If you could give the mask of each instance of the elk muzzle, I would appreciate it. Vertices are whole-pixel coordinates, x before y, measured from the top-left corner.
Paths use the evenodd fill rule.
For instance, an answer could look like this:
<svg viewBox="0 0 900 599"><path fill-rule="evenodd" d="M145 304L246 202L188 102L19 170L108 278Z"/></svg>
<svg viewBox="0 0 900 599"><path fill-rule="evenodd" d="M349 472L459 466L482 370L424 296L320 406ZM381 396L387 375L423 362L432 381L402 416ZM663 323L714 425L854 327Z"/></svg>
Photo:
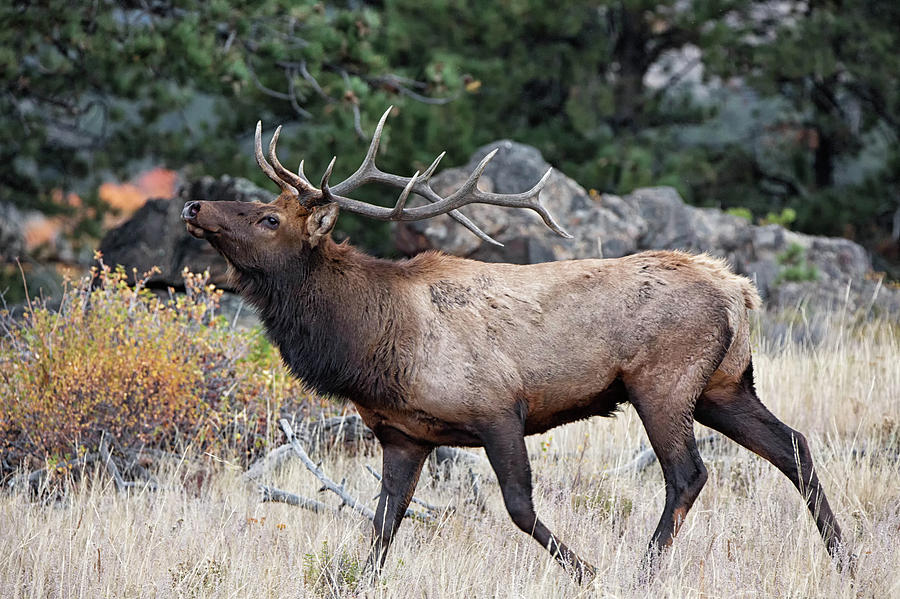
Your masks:
<svg viewBox="0 0 900 599"><path fill-rule="evenodd" d="M185 205L182 211L182 220L185 222L188 232L195 237L201 239L206 238L208 234L213 234L218 232L218 228L212 228L204 225L199 221L199 217L202 203L198 201L188 201Z"/></svg>

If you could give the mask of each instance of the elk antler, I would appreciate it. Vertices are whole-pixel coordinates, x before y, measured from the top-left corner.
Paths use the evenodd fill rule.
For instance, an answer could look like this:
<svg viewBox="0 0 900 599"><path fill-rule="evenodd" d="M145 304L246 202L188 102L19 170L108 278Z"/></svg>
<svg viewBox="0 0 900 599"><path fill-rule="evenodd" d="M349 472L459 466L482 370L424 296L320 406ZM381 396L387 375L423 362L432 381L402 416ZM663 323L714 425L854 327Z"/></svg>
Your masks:
<svg viewBox="0 0 900 599"><path fill-rule="evenodd" d="M479 190L477 184L487 165L498 151L494 150L485 156L459 189L446 197L439 196L430 186L430 178L444 155L442 152L421 175L417 172L410 178L383 172L374 163L384 125L392 106L382 116L377 126L367 153L360 167L348 178L332 187L328 183L335 161L333 157L322 179L319 189L314 188L302 173L302 161L298 173L292 173L283 167L275 156L275 145L281 129L276 130L268 151L275 169L267 163L262 155L260 125L257 126L256 149L257 160L264 172L288 194L299 199L306 207L328 202L336 202L341 209L384 221L414 221L427 219L442 214L448 214L483 240L501 246L456 209L476 203L519 208L528 208L538 213L549 228L564 238L572 237L559 225L541 202L539 196L551 173L550 168L536 185L527 191L515 194L500 194ZM379 183L403 189L394 207L388 208L365 203L343 196L367 183ZM405 204L411 192L427 200L431 205L407 208Z"/></svg>
<svg viewBox="0 0 900 599"><path fill-rule="evenodd" d="M263 154L261 141L262 127L261 121L258 121L255 133L255 155L257 163L266 175L281 188L282 192L293 198L299 198L299 191L287 181L280 176L266 160ZM280 126L276 131L270 146L270 153L274 158L274 147L280 132ZM275 162L278 166L280 171L291 174L279 164L276 158Z"/></svg>

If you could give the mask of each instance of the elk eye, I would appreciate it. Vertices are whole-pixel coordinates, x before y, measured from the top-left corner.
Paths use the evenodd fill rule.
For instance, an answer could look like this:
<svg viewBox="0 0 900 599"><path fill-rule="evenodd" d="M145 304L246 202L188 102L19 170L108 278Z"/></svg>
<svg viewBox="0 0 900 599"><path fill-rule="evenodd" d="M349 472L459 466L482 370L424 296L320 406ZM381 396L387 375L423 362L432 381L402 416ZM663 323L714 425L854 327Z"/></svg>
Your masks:
<svg viewBox="0 0 900 599"><path fill-rule="evenodd" d="M263 224L267 227L273 230L277 229L280 223L279 219L274 216L267 216L262 219L261 222Z"/></svg>

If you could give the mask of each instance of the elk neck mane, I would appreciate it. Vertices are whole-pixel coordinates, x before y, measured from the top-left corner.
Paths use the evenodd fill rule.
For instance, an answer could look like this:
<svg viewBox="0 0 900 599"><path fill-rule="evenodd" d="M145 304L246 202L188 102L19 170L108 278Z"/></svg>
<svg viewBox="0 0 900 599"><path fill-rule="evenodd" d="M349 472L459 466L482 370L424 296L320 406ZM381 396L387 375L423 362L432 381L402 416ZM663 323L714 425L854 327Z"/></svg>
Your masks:
<svg viewBox="0 0 900 599"><path fill-rule="evenodd" d="M420 324L418 315L404 300L404 288L444 263L458 259L435 252L428 252L408 260L393 261L374 258L345 243L338 244L326 238L318 247L304 250L282 265L277 272L243 271L230 267L231 279L242 296L257 308L265 326L268 338L279 348L286 366L316 392L354 401L363 405L395 405L406 401Z"/></svg>

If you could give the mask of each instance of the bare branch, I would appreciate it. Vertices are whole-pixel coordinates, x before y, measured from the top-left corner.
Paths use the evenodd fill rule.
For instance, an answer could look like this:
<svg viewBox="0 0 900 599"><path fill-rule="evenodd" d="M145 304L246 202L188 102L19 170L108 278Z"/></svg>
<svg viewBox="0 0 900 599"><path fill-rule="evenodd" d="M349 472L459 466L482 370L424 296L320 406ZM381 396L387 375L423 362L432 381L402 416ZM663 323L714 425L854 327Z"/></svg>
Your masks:
<svg viewBox="0 0 900 599"><path fill-rule="evenodd" d="M108 472L113 479L118 492L123 493L128 489L136 487L145 488L152 490L157 490L157 485L153 482L148 480L143 482L127 481L122 477L117 464L109 449L107 440L108 435L104 433L101 437L99 449L100 458L103 462Z"/></svg>
<svg viewBox="0 0 900 599"><path fill-rule="evenodd" d="M252 80L256 88L263 93L274 98L285 100L291 100L292 98L290 94L288 94L274 90L262 84L257 75L251 61L248 56L248 60L245 61Z"/></svg>
<svg viewBox="0 0 900 599"><path fill-rule="evenodd" d="M81 467L94 462L98 459L99 455L96 453L89 453L82 457L68 461L52 469L46 468L33 471L33 472L21 474L10 479L6 484L10 489L14 489L20 485L25 484L35 491L39 489L42 484L50 475L53 470L61 469L67 471L77 467Z"/></svg>
<svg viewBox="0 0 900 599"><path fill-rule="evenodd" d="M325 92L313 75L308 70L306 61L304 60L297 64L296 67L302 77L309 83L313 90L329 103L333 103L337 101ZM290 64L278 62L279 66L284 66ZM290 63L292 67L294 63Z"/></svg>
<svg viewBox="0 0 900 599"><path fill-rule="evenodd" d="M313 115L301 107L297 99L298 95L294 81L294 71L289 70L285 72L285 74L288 84L288 94L291 105L295 112L304 117L309 118Z"/></svg>
<svg viewBox="0 0 900 599"><path fill-rule="evenodd" d="M290 444L284 444L269 452L267 455L253 463L243 475L245 479L252 481L262 478L269 472L281 467L292 455L293 450Z"/></svg>
<svg viewBox="0 0 900 599"><path fill-rule="evenodd" d="M324 488L333 492L341 498L342 504L348 506L373 522L375 516L374 512L357 499L348 493L344 488L343 484L339 485L326 476L322 470L311 460L302 446L295 436L291 426L287 419L282 418L279 422L282 429L285 434L288 441L296 454L307 468L311 472L322 482Z"/></svg>
<svg viewBox="0 0 900 599"><path fill-rule="evenodd" d="M264 485L259 485L258 487L261 493L263 502L280 502L310 510L316 513L331 512L337 511L327 504L282 490L277 488Z"/></svg>
<svg viewBox="0 0 900 599"><path fill-rule="evenodd" d="M413 86L423 88L428 86L420 82L392 74L379 77L366 78L371 83L388 85L399 93L421 103L433 105L444 105L454 101L460 97L460 91L450 96L437 98L423 95L414 91L406 86Z"/></svg>

